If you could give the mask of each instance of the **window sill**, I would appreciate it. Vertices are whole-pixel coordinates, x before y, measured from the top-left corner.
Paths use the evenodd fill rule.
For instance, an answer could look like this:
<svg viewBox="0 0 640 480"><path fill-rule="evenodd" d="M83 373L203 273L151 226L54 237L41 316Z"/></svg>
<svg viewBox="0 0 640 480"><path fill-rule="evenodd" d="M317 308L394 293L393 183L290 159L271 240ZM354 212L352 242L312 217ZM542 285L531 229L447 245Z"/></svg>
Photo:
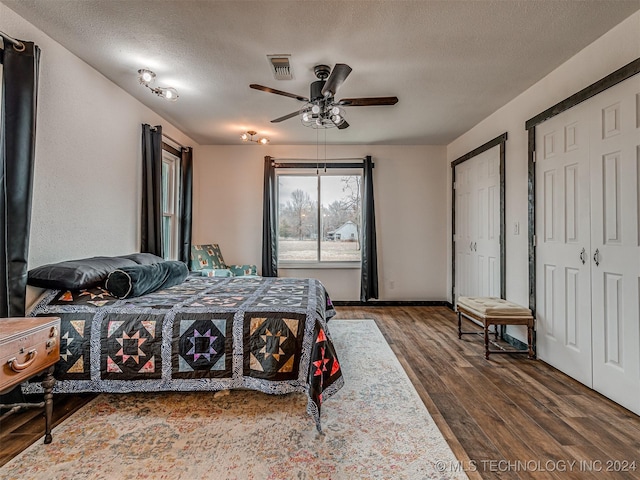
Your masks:
<svg viewBox="0 0 640 480"><path fill-rule="evenodd" d="M323 263L314 262L304 263L298 262L296 263L278 263L278 269L306 269L310 270L315 269L361 269L361 262L321 262Z"/></svg>

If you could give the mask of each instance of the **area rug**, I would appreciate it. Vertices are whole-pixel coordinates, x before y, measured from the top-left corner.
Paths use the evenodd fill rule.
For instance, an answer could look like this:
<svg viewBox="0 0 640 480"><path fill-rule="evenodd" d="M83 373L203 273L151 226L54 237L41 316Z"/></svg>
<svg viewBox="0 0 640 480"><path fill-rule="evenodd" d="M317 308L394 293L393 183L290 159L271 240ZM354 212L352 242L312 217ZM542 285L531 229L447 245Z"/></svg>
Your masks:
<svg viewBox="0 0 640 480"><path fill-rule="evenodd" d="M455 465L456 459L395 356L373 320L332 320L329 326L344 373L345 386L324 404L322 414L323 435L318 434L312 421L305 411L307 398L304 394L270 396L249 390L215 394L203 392L181 393L102 394L54 429L52 444L43 445L42 438L0 469L0 479L75 479L171 479L281 480L300 479L458 479L466 476L442 465Z"/></svg>

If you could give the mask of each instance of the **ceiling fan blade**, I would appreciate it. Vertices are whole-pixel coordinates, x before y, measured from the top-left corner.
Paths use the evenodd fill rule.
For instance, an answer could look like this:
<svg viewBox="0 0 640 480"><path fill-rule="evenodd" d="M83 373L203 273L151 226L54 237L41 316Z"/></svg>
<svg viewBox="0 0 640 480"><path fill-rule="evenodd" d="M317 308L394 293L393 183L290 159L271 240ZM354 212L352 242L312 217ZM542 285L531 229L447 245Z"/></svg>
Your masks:
<svg viewBox="0 0 640 480"><path fill-rule="evenodd" d="M337 128L340 129L345 129L349 127L349 123L345 120L343 120L339 125L338 123Z"/></svg>
<svg viewBox="0 0 640 480"><path fill-rule="evenodd" d="M398 98L394 96L395 97L381 97L359 98L346 98L341 100L337 102L338 105L345 106L377 106L394 105L398 102Z"/></svg>
<svg viewBox="0 0 640 480"><path fill-rule="evenodd" d="M283 121L294 117L300 114L300 111L297 111L293 112L284 116L271 120L271 123L278 123Z"/></svg>
<svg viewBox="0 0 640 480"><path fill-rule="evenodd" d="M280 95L296 99L303 102L309 102L309 98L298 95L286 92L256 84L250 84L250 88L266 92Z"/></svg>
<svg viewBox="0 0 640 480"><path fill-rule="evenodd" d="M352 71L351 67L345 64L336 64L331 72L324 85L321 92L325 96L334 96L336 92L341 85L346 79Z"/></svg>

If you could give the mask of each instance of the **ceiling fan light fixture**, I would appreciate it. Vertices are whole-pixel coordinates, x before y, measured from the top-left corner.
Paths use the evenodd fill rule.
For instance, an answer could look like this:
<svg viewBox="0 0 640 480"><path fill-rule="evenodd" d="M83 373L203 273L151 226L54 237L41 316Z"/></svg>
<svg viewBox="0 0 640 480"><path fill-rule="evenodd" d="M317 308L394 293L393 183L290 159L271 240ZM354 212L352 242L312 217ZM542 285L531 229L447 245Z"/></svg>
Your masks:
<svg viewBox="0 0 640 480"><path fill-rule="evenodd" d="M322 102L318 103L307 103L299 112L299 117L301 122L304 126L316 129L324 129L338 127L344 124L347 125L344 118L344 110L340 107L334 104L326 102Z"/></svg>
<svg viewBox="0 0 640 480"><path fill-rule="evenodd" d="M323 64L314 66L314 73L318 79L310 84L310 94L308 98L303 96L256 84L249 84L250 88L295 99L306 103L301 109L274 119L270 123L278 123L297 116L305 127L317 129L324 129L336 127L342 131L350 126L345 117L343 106L361 106L394 105L398 102L398 97L374 97L352 98L338 100L334 98L337 91L353 70L346 64L336 63L333 70L328 66ZM275 59L270 59L272 66L278 63Z"/></svg>

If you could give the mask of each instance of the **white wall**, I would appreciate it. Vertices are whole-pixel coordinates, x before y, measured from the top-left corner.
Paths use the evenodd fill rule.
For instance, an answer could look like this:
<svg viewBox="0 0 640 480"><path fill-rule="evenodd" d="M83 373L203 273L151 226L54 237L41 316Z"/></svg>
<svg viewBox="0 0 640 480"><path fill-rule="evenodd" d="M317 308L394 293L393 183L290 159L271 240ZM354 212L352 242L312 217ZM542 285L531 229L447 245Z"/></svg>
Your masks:
<svg viewBox="0 0 640 480"><path fill-rule="evenodd" d="M528 177L527 136L525 121L632 61L640 57L640 12L637 12L580 52L523 93L447 146L447 164L504 132L509 132L506 144L506 286L506 298L528 307L528 212L527 183ZM526 338L523 331L511 328L510 333L521 339ZM448 274L448 299L451 300L451 269L449 265ZM447 212L451 212L450 190L446 195ZM520 226L520 235L514 235L514 226L517 221ZM451 168L447 168L449 190L451 182ZM449 240L451 236L451 218L447 222ZM447 244L448 251L447 258L450 258L451 246L450 239Z"/></svg>
<svg viewBox="0 0 640 480"><path fill-rule="evenodd" d="M447 261L443 254L446 250L446 180L445 147L431 146L351 146L327 145L327 158L361 158L370 154L375 162L374 176L380 296L380 300L444 300L445 296ZM202 146L194 163L194 243L219 243L225 260L230 263L254 263L261 267L263 165L263 157L316 159L316 146L264 146L243 144L236 146ZM323 282L334 300L359 300L360 288L360 270L312 269L279 269L280 276L315 277Z"/></svg>
<svg viewBox="0 0 640 480"><path fill-rule="evenodd" d="M141 162L141 123L162 124L164 132L186 145L197 146L191 140L84 62L4 5L0 3L0 29L13 37L34 42L41 48L40 79L38 102L35 163L29 259L29 268L52 262L98 255L117 255L139 251ZM30 299L36 294L30 290Z"/></svg>
<svg viewBox="0 0 640 480"><path fill-rule="evenodd" d="M210 146L200 148L182 133L4 5L0 3L0 29L13 36L34 41L42 48L31 238L29 268L51 262L100 254L113 255L136 251L139 245L140 171L140 124L162 124L165 132L182 143L194 146L194 242L219 242L229 262L260 264L263 156L316 158L316 146ZM510 135L506 146L507 298L522 304L528 304L527 201L527 142L524 121L640 56L640 12L633 15L528 90L447 146L328 146L327 158L373 156L376 163L375 179L381 300L450 300L450 161L506 131ZM326 283L334 299L355 301L359 296L359 270L287 270L282 275L314 276ZM520 222L520 236L513 235L513 223Z"/></svg>

